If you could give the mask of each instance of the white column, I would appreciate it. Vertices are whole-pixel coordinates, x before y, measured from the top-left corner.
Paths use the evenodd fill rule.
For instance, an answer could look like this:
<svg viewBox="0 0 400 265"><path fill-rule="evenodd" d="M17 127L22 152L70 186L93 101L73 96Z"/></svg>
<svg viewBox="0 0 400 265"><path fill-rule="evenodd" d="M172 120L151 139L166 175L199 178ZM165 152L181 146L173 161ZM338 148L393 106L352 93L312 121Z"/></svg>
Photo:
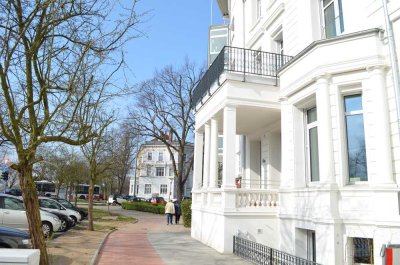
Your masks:
<svg viewBox="0 0 400 265"><path fill-rule="evenodd" d="M204 150L204 159L203 178L203 189L204 189L208 188L209 182L210 162L210 127L209 123L206 123L205 126L205 133Z"/></svg>
<svg viewBox="0 0 400 265"><path fill-rule="evenodd" d="M335 183L334 174L334 162L333 147L332 126L331 107L330 100L329 85L330 75L326 74L326 75L317 76L316 81L317 88L316 93L317 116L318 132L318 142L319 164L320 182L322 183L331 184Z"/></svg>
<svg viewBox="0 0 400 265"><path fill-rule="evenodd" d="M210 148L210 174L209 172L210 179L209 188L213 188L217 187L218 171L218 124L217 120L214 116L211 120L211 127Z"/></svg>
<svg viewBox="0 0 400 265"><path fill-rule="evenodd" d="M294 174L294 166L295 158L294 151L295 143L294 139L295 135L293 127L294 119L293 107L291 103L288 102L287 98L281 98L281 127L282 125L281 134L281 164L280 189L288 189L292 188L296 186Z"/></svg>
<svg viewBox="0 0 400 265"><path fill-rule="evenodd" d="M376 159L376 168L379 169L378 172L371 181L371 182L383 184L393 184L394 180L393 179L392 161L390 127L388 108L388 102L385 78L385 66L375 66L373 67L368 67L367 69L369 73L369 80L367 81L367 85L372 93L371 97L372 105L367 108L373 108L372 112L373 114L373 123L376 130L373 130L375 142L374 146L376 153L374 156Z"/></svg>
<svg viewBox="0 0 400 265"><path fill-rule="evenodd" d="M224 144L223 153L223 184L222 184L224 188L235 188L235 168L236 170L235 163L235 152L236 138L235 140L236 134L236 107L232 106L226 106L224 109L223 140Z"/></svg>
<svg viewBox="0 0 400 265"><path fill-rule="evenodd" d="M204 145L203 140L204 138L203 133L196 130L195 132L194 151L194 155L193 176L193 190L195 191L200 189L201 188L202 180L203 168L202 170L203 159L203 155Z"/></svg>

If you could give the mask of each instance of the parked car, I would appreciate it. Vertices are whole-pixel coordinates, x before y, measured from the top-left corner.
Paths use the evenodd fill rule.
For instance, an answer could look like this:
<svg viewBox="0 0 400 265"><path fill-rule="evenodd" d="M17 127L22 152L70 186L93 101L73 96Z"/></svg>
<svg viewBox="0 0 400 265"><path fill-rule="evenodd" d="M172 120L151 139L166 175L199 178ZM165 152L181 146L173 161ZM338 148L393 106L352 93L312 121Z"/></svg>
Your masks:
<svg viewBox="0 0 400 265"><path fill-rule="evenodd" d="M87 209L79 207L77 207L67 200L62 198L51 198L55 200L65 207L69 209L77 211L81 214L82 220L86 218L87 218L88 213Z"/></svg>
<svg viewBox="0 0 400 265"><path fill-rule="evenodd" d="M20 198L11 195L5 194L0 194L0 219L1 225L20 229L24 230L28 230L29 228L26 212L23 202ZM53 235L53 231L58 231L61 225L60 219L55 215L45 211L40 210L40 214L42 223L42 229L45 236L46 237Z"/></svg>
<svg viewBox="0 0 400 265"><path fill-rule="evenodd" d="M0 248L22 248L27 249L32 248L30 237L29 233L15 228L3 226L0 226Z"/></svg>
<svg viewBox="0 0 400 265"><path fill-rule="evenodd" d="M147 199L141 197L131 196L131 197L127 199L127 201L132 202L147 202Z"/></svg>
<svg viewBox="0 0 400 265"><path fill-rule="evenodd" d="M60 227L57 231L61 232L65 232L75 225L75 223L73 219L69 216L63 213L59 212L55 210L49 210L41 209L55 215L59 218L61 222L61 226Z"/></svg>
<svg viewBox="0 0 400 265"><path fill-rule="evenodd" d="M127 200L122 197L124 196L117 194L112 194L114 195L110 196L107 202L108 205L120 205L123 203L121 202L126 202Z"/></svg>
<svg viewBox="0 0 400 265"><path fill-rule="evenodd" d="M6 194L8 194L16 196L22 196L22 191L20 189L12 188L13 189L8 189L6 190Z"/></svg>
<svg viewBox="0 0 400 265"><path fill-rule="evenodd" d="M149 200L150 203L155 204L165 204L166 202L164 198L162 197L151 197Z"/></svg>
<svg viewBox="0 0 400 265"><path fill-rule="evenodd" d="M51 198L43 197L39 197L39 206L44 209L47 210L53 210L66 214L72 218L74 222L74 226L78 221L80 221L82 218L79 212L74 210L69 209L65 207L55 200Z"/></svg>

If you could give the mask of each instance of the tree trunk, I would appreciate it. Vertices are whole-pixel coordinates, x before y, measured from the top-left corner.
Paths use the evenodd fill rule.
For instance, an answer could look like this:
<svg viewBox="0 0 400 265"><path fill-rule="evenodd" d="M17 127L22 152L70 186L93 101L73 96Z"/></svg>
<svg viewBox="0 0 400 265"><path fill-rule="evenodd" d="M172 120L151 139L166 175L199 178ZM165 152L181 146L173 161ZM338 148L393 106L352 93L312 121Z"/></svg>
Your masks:
<svg viewBox="0 0 400 265"><path fill-rule="evenodd" d="M94 186L93 175L90 179L89 184L89 195L88 212L88 230L93 231L94 231L93 218L93 200Z"/></svg>
<svg viewBox="0 0 400 265"><path fill-rule="evenodd" d="M25 206L29 226L29 230L31 237L33 248L40 250L40 265L48 265L49 263L45 241L41 226L41 220L39 208L38 197L34 181L32 175L32 165L27 162L23 163L25 164L20 164L20 185Z"/></svg>
<svg viewBox="0 0 400 265"><path fill-rule="evenodd" d="M177 181L174 183L176 183L175 187L176 193L176 199L180 202L181 202L183 195L184 183L182 181L182 176L179 176Z"/></svg>
<svg viewBox="0 0 400 265"><path fill-rule="evenodd" d="M58 183L56 189L56 196L58 199L59 195L59 194L62 184Z"/></svg>

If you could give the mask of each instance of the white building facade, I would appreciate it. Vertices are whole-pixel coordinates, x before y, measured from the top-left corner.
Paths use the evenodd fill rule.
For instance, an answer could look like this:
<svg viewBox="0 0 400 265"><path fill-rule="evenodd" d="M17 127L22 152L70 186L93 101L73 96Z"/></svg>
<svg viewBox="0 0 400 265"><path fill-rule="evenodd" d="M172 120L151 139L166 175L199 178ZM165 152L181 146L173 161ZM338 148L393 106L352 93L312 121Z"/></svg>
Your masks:
<svg viewBox="0 0 400 265"><path fill-rule="evenodd" d="M238 235L298 257L324 264L382 264L381 247L385 244L400 244L400 192L399 76L396 56L400 54L400 1L368 0L219 0L219 8L230 24L230 43L221 52L195 90L196 112L195 154L192 213L192 237L222 252L232 252L233 236ZM218 182L219 160L222 160L222 181ZM222 149L218 149L218 136L223 138Z"/></svg>
<svg viewBox="0 0 400 265"><path fill-rule="evenodd" d="M138 153L137 158L136 181L133 175L130 181L130 189L129 194L148 199L152 197L162 197L166 200L175 198L176 193L175 190L175 183L172 158L166 146L162 141L154 140L142 144ZM183 192L184 196L191 197L193 173L191 171L187 180L184 186L184 190ZM193 155L193 145L188 145L186 157L189 158ZM174 152L175 160L178 163L178 154Z"/></svg>

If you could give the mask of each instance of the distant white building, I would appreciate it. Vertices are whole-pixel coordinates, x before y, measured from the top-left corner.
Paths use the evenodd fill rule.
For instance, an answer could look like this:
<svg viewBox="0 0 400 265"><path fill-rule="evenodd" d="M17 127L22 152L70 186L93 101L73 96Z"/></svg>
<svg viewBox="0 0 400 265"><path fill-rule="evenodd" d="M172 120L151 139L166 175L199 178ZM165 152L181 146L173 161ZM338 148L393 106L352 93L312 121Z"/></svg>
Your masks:
<svg viewBox="0 0 400 265"><path fill-rule="evenodd" d="M398 59L400 55L400 0L218 0L221 12L229 22L229 42L216 58L194 91L196 131L191 236L223 253L233 252L233 235L240 236L295 256L326 265L383 264L381 246L388 244L400 244L400 101Z"/></svg>
<svg viewBox="0 0 400 265"><path fill-rule="evenodd" d="M162 197L166 200L174 198L176 197L173 167L171 156L165 144L158 140L153 140L142 144L138 153L137 158L136 181L134 175L130 181L130 189L129 194L139 197L149 198L153 196L158 196ZM184 187L183 196L191 197L192 183L192 169ZM189 144L187 147L188 154L184 157L191 157L193 153L193 145ZM177 153L173 153L177 162L178 161L178 157ZM136 186L136 192L134 189Z"/></svg>

